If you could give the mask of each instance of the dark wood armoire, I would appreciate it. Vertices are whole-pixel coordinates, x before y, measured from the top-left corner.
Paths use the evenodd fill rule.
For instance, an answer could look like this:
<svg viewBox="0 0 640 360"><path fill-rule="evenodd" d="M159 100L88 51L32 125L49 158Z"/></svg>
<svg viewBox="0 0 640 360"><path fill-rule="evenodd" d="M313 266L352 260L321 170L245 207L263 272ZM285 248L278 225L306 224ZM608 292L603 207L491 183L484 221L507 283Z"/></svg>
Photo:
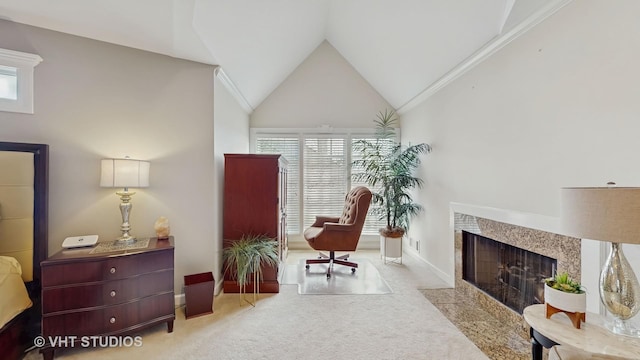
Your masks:
<svg viewBox="0 0 640 360"><path fill-rule="evenodd" d="M287 252L286 215L286 199L287 161L282 155L251 154L225 154L224 191L223 230L223 237L225 244L240 238L244 235L264 235L277 239L279 246L280 267L271 268L263 268L263 280L258 291L266 293L279 293L279 281L285 261ZM224 284L224 293L239 293L239 286L229 275L225 273ZM253 292L253 283L246 285L246 292Z"/></svg>

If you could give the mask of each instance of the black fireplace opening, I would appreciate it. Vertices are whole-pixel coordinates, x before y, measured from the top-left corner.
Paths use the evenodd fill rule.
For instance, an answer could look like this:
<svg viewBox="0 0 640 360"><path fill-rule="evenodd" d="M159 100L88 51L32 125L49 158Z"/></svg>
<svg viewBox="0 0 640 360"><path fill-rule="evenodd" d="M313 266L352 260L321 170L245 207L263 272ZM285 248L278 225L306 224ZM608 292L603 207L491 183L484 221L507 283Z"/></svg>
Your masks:
<svg viewBox="0 0 640 360"><path fill-rule="evenodd" d="M462 231L462 278L497 300L522 315L524 308L530 305L544 303L544 279L552 276L557 266L557 260L543 255L513 246L473 233Z"/></svg>

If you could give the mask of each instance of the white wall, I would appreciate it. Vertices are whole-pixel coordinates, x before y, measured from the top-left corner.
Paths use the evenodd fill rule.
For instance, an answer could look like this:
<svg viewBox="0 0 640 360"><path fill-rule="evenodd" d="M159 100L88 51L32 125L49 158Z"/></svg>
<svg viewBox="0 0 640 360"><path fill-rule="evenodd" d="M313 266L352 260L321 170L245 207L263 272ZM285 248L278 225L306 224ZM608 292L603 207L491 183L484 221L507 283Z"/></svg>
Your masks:
<svg viewBox="0 0 640 360"><path fill-rule="evenodd" d="M255 110L251 115L250 124L252 128L282 128L311 129L327 126L336 129L352 129L363 128L370 129L374 127L373 121L377 113L386 109L393 110L390 104L375 91L369 84L337 51L329 42L323 41ZM289 234L288 241L289 249L311 249L301 234ZM379 247L379 237L363 236L359 244L360 249Z"/></svg>
<svg viewBox="0 0 640 360"><path fill-rule="evenodd" d="M251 128L311 128L326 125L337 128L371 128L376 114L381 110L393 108L369 84L337 51L332 45L324 41L284 80L255 110L251 115Z"/></svg>
<svg viewBox="0 0 640 360"><path fill-rule="evenodd" d="M35 115L0 112L0 141L45 143L50 145L49 230L49 255L59 250L65 237L86 234L99 234L101 240L115 239L120 233L121 218L115 189L99 188L100 158L129 156L151 161L150 188L138 189L132 201L133 207L131 215L132 234L139 237L155 236L153 224L161 214L169 219L172 233L175 237L176 257L175 287L177 292L182 292L183 276L190 273L212 271L215 265L216 243L212 238L216 229L212 220L217 213L217 198L214 192L213 66L182 60L51 31L0 20L0 47L38 54L45 60L35 68Z"/></svg>
<svg viewBox="0 0 640 360"><path fill-rule="evenodd" d="M632 0L618 0L615 4L593 0L573 2L402 117L402 141L429 142L435 150L426 157L420 173L426 181L426 187L418 193L418 200L427 209L412 226L410 235L421 240L420 255L438 269L453 276L454 262L449 206L451 201L555 216L559 215L559 189L564 186L603 186L608 181L616 181L619 185L640 186L640 169L638 165L640 122L640 102L637 98L640 75L637 60L640 56L640 24L637 20L640 2ZM588 266L599 266L598 252L590 252L582 261ZM640 253L628 246L631 261L640 274ZM597 303L597 287L590 292L591 303ZM596 283L597 279L583 278L583 282Z"/></svg>
<svg viewBox="0 0 640 360"><path fill-rule="evenodd" d="M219 79L217 76L214 83L214 151L215 157L214 161L215 171L214 188L216 209L217 213L214 219L214 235L212 240L216 250L215 263L216 295L220 290L223 280L221 273L222 267L223 221L224 153L249 153L249 116L242 108Z"/></svg>

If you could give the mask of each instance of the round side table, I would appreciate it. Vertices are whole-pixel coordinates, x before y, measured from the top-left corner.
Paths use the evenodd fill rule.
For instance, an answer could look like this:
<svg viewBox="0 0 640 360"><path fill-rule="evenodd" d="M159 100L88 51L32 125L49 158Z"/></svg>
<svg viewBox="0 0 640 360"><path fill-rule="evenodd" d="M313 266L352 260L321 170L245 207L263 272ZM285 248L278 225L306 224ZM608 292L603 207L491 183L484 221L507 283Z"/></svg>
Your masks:
<svg viewBox="0 0 640 360"><path fill-rule="evenodd" d="M586 313L586 322L581 325L581 329L576 329L565 313L557 313L546 319L544 304L537 304L526 307L523 312L524 319L531 327L530 331L532 347L532 360L542 360L542 347L549 348L556 344L567 345L589 352L597 354L612 355L630 358L638 358L640 354L640 339L618 335L611 332L604 327L605 320L602 316L592 313Z"/></svg>

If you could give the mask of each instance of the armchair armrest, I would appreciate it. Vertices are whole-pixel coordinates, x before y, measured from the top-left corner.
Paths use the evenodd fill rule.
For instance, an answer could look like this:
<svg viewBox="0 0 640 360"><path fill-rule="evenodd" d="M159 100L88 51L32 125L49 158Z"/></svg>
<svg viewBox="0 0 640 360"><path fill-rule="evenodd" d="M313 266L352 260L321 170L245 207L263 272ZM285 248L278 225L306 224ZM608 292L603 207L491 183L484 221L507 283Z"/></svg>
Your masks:
<svg viewBox="0 0 640 360"><path fill-rule="evenodd" d="M329 222L325 222L327 223L324 223L323 227L325 231L342 231L346 232L354 230L353 229L353 224L341 224Z"/></svg>
<svg viewBox="0 0 640 360"><path fill-rule="evenodd" d="M316 216L315 222L310 226L315 227L323 227L324 224L328 222L329 223L338 223L339 221L339 217L318 216Z"/></svg>

